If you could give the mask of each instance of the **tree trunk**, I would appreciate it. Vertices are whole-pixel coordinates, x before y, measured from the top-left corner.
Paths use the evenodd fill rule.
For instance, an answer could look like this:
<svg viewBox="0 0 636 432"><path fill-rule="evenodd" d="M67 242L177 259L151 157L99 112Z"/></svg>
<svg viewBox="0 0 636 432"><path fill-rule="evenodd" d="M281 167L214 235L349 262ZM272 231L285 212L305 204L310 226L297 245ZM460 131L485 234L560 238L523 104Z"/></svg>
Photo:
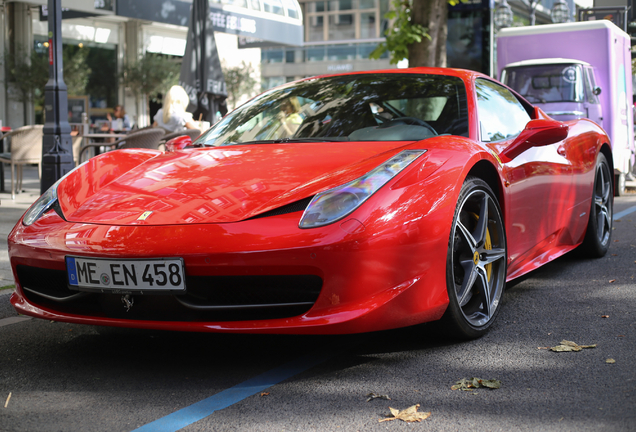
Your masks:
<svg viewBox="0 0 636 432"><path fill-rule="evenodd" d="M409 67L419 67L423 66L432 67L446 67L446 53L447 25L448 7L447 0L413 0L411 17L413 23L417 23L428 29L428 33L431 39L423 38L422 42L413 44L409 46Z"/></svg>

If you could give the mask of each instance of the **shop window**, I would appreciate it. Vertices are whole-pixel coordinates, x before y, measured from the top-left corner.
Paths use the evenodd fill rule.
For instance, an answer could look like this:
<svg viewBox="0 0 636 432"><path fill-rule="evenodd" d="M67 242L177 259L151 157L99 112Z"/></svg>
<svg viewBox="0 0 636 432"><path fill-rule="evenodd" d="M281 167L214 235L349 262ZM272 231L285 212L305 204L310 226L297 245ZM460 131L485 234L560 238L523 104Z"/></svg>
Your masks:
<svg viewBox="0 0 636 432"><path fill-rule="evenodd" d="M279 50L274 49L270 50L261 50L261 60L265 63L282 63L284 56L284 50Z"/></svg>
<svg viewBox="0 0 636 432"><path fill-rule="evenodd" d="M356 55L356 49L355 45L336 45L334 46L327 46L327 52L328 60L351 60L355 59Z"/></svg>
<svg viewBox="0 0 636 432"><path fill-rule="evenodd" d="M377 0L359 0L359 8L362 9L375 9Z"/></svg>
<svg viewBox="0 0 636 432"><path fill-rule="evenodd" d="M317 12L324 12L325 10L325 2L323 1L318 1L314 2L311 2L307 3L308 12L310 13Z"/></svg>
<svg viewBox="0 0 636 432"><path fill-rule="evenodd" d="M284 15L283 6L281 0L263 0L264 11L280 15Z"/></svg>
<svg viewBox="0 0 636 432"><path fill-rule="evenodd" d="M247 1L245 0L221 0L220 3L225 4L236 6L240 7L247 8ZM220 1L216 0L213 0L213 1L218 3Z"/></svg>
<svg viewBox="0 0 636 432"><path fill-rule="evenodd" d="M354 19L356 15L352 14L329 15L329 25L328 32L329 40L342 40L355 39L356 32Z"/></svg>
<svg viewBox="0 0 636 432"><path fill-rule="evenodd" d="M318 61L323 61L325 58L325 49L324 45L319 47L315 47L309 48L307 50L307 61L311 62Z"/></svg>
<svg viewBox="0 0 636 432"><path fill-rule="evenodd" d="M369 56L372 51L377 47L377 44L372 43L369 43L365 44L359 44L357 47L357 58L362 60L367 59L369 59ZM381 55L380 59L384 59L388 58L389 53L386 51Z"/></svg>
<svg viewBox="0 0 636 432"><path fill-rule="evenodd" d="M362 39L377 38L376 25L376 17L375 12L371 12L367 13L361 13L360 16L361 25L360 26L360 36Z"/></svg>
<svg viewBox="0 0 636 432"><path fill-rule="evenodd" d="M330 1L329 2L329 10L332 11L337 11L350 10L354 9L354 4L353 0L332 0Z"/></svg>
<svg viewBox="0 0 636 432"><path fill-rule="evenodd" d="M293 0L283 0L287 13L288 17L297 19L301 17L300 16L297 9L297 5L295 1Z"/></svg>
<svg viewBox="0 0 636 432"><path fill-rule="evenodd" d="M324 16L312 16L309 20L309 24L308 29L309 33L308 37L308 41L312 42L313 41L324 41Z"/></svg>

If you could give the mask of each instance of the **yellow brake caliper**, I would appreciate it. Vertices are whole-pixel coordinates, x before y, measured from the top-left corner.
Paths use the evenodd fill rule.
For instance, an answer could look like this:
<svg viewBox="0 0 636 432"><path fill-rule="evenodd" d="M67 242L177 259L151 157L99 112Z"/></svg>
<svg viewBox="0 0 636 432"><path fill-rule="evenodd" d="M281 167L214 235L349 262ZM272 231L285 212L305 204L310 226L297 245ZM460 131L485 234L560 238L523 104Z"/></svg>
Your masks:
<svg viewBox="0 0 636 432"><path fill-rule="evenodd" d="M492 250L492 243L488 228L487 228L485 241L484 248L487 250ZM486 265L485 268L487 272L487 277L489 281L490 281L492 270L492 263ZM476 213L471 213L471 214L477 221L479 217ZM478 261L474 263L477 265Z"/></svg>

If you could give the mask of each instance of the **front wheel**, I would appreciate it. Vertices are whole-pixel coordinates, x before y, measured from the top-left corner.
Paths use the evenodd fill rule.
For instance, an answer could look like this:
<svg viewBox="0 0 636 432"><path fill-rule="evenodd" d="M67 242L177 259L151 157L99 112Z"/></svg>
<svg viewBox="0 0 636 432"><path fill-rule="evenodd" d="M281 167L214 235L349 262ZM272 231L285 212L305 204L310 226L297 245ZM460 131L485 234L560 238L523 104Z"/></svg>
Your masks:
<svg viewBox="0 0 636 432"><path fill-rule="evenodd" d="M612 232L613 218L613 191L612 176L609 164L605 156L600 152L597 159L591 207L588 223L584 240L580 247L585 254L590 257L597 258L604 256L608 252Z"/></svg>
<svg viewBox="0 0 636 432"><path fill-rule="evenodd" d="M494 321L499 309L500 301L505 287L507 264L507 251L505 231L501 210L495 195L485 181L470 176L464 183L460 192L451 230L447 255L447 265L446 274L449 305L441 323L445 332L451 336L463 339L472 339L480 337L487 331Z"/></svg>

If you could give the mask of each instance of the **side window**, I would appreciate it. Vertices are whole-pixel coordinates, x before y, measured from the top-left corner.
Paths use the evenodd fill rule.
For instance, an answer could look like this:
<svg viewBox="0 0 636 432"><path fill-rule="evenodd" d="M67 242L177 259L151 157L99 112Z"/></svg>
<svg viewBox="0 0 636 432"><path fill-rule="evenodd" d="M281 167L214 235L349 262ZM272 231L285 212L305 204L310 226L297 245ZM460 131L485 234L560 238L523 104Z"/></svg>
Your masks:
<svg viewBox="0 0 636 432"><path fill-rule="evenodd" d="M599 104L598 97L592 92L596 86L593 70L589 67L585 67L585 90L587 102L591 104Z"/></svg>
<svg viewBox="0 0 636 432"><path fill-rule="evenodd" d="M530 116L517 99L509 90L489 80L483 79L477 79L475 84L477 95L477 106L481 141L488 142L498 141L510 138L519 134L530 120Z"/></svg>

